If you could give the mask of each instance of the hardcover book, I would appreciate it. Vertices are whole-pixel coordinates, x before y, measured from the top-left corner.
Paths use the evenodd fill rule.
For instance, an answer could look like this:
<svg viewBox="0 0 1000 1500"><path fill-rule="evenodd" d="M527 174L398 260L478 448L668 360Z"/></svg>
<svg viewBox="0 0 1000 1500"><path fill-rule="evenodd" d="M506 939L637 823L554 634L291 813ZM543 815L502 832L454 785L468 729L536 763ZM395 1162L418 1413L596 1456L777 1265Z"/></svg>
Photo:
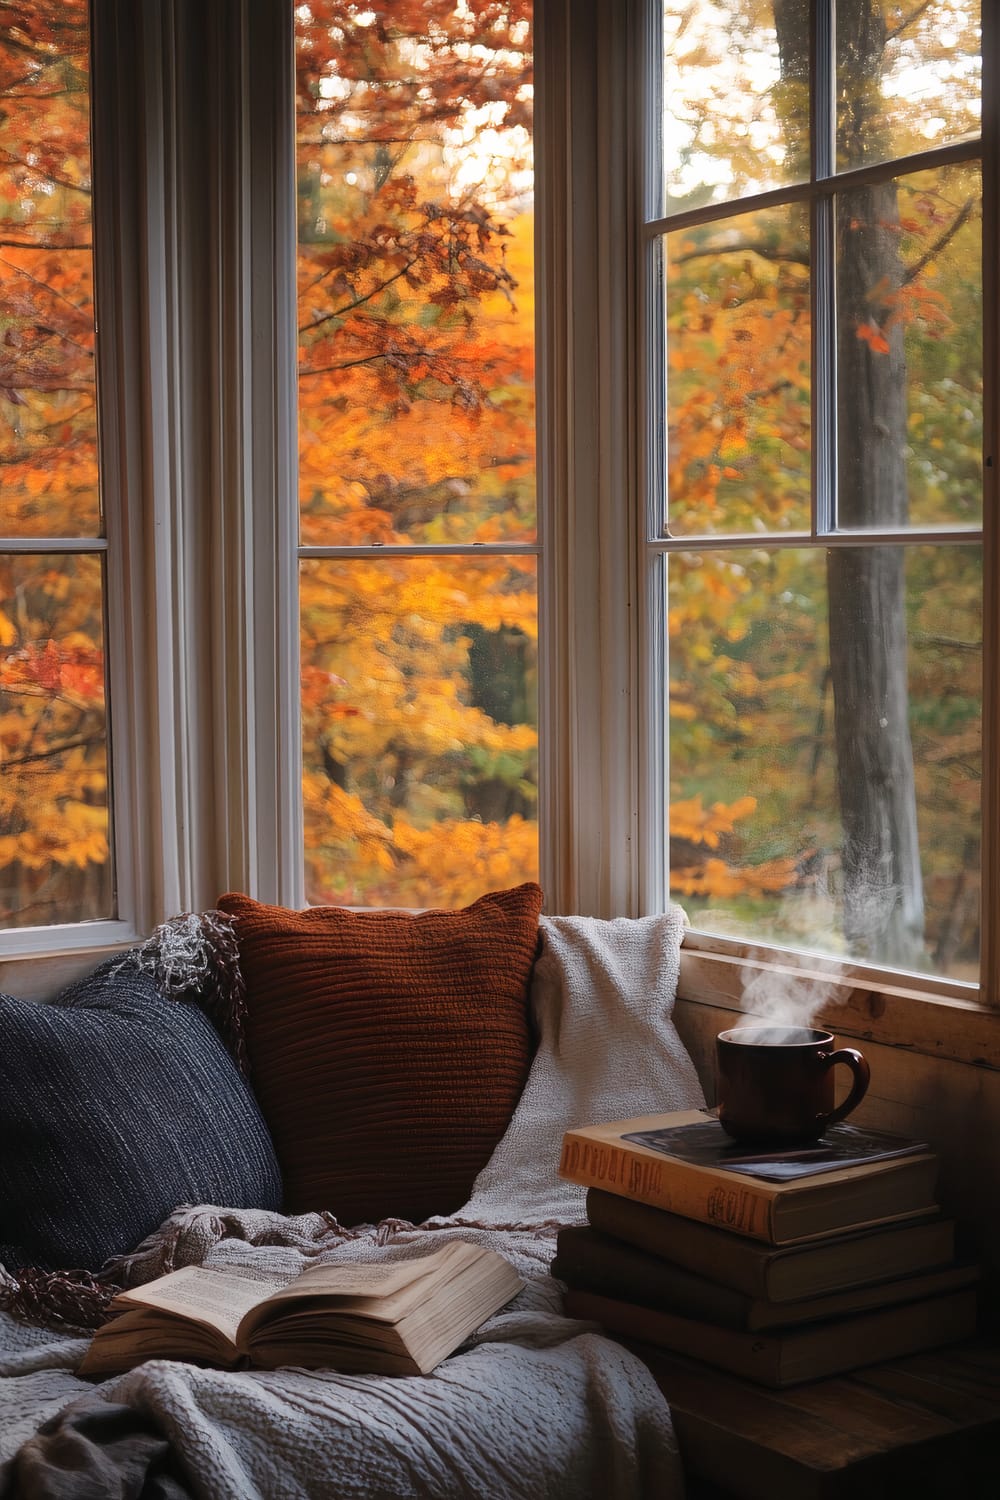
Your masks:
<svg viewBox="0 0 1000 1500"><path fill-rule="evenodd" d="M882 1279L839 1291L782 1302L750 1296L609 1237L591 1228L572 1226L559 1231L552 1273L573 1289L597 1293L730 1328L754 1332L832 1319L958 1289L978 1280L978 1269L962 1265L946 1265L904 1276Z"/></svg>
<svg viewBox="0 0 1000 1500"><path fill-rule="evenodd" d="M428 1255L389 1262L316 1264L290 1282L259 1281L237 1272L187 1267L115 1296L110 1307L117 1315L97 1331L77 1373L102 1376L126 1370L150 1358L174 1359L231 1369L249 1367L272 1369L287 1365L400 1375L428 1373L472 1332L519 1291L523 1284L507 1261L492 1250L464 1241L453 1241Z"/></svg>
<svg viewBox="0 0 1000 1500"><path fill-rule="evenodd" d="M976 1331L976 1290L969 1287L835 1320L762 1333L736 1330L586 1291L568 1290L564 1302L568 1315L598 1322L608 1331L637 1344L657 1345L728 1371L760 1385L781 1388L959 1341Z"/></svg>
<svg viewBox="0 0 1000 1500"><path fill-rule="evenodd" d="M906 1276L953 1261L955 1250L954 1223L936 1213L907 1214L887 1224L882 1218L872 1226L776 1247L594 1187L586 1196L587 1216L593 1229L751 1297L777 1301L815 1297L889 1277Z"/></svg>
<svg viewBox="0 0 1000 1500"><path fill-rule="evenodd" d="M772 1244L845 1231L861 1224L934 1209L938 1161L935 1153L922 1149L910 1154L877 1157L854 1165L776 1181L707 1162L692 1162L651 1147L629 1137L646 1132L693 1125L702 1133L708 1118L703 1111L691 1110L577 1128L564 1134L559 1170L562 1177L588 1187L596 1187ZM719 1125L719 1152L725 1151L727 1138Z"/></svg>

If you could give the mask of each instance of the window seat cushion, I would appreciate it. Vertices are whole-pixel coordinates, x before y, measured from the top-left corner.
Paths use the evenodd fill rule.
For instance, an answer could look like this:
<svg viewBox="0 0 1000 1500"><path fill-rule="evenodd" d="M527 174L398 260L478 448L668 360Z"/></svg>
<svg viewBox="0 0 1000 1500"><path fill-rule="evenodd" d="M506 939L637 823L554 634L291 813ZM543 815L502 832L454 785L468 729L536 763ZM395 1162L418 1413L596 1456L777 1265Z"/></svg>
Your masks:
<svg viewBox="0 0 1000 1500"><path fill-rule="evenodd" d="M164 997L152 977L126 958L111 959L46 1005L0 995L0 1262L13 1272L25 1267L99 1269L106 1259L131 1250L181 1203L205 1203L280 1209L281 1181L273 1146L254 1097L207 1018L196 1005Z"/></svg>

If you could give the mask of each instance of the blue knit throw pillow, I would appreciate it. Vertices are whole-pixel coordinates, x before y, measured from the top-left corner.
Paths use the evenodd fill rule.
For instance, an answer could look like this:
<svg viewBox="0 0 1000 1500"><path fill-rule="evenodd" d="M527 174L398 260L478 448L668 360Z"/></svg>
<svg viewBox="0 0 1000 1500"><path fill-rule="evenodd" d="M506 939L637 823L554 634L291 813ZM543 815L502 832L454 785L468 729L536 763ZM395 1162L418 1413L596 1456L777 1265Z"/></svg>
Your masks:
<svg viewBox="0 0 1000 1500"><path fill-rule="evenodd" d="M48 1004L35 1004L0 994L0 1262L13 1272L25 1267L99 1269L108 1258L130 1251L182 1202L280 1209L281 1179L269 1133L252 1094L207 1018L195 1004L166 998L133 960L111 959Z"/></svg>

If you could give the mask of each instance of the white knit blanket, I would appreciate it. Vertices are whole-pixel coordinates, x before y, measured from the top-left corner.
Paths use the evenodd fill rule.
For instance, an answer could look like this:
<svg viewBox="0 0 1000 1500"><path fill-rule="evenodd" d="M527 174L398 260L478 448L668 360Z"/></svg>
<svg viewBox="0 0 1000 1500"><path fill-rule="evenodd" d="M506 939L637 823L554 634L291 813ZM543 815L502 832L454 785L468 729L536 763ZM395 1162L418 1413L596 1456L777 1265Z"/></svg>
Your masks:
<svg viewBox="0 0 1000 1500"><path fill-rule="evenodd" d="M481 1223L506 1223L514 1207L519 1222L583 1222L585 1189L557 1178L562 1134L569 1128L653 1113L706 1106L695 1068L672 1021L685 916L677 906L663 914L645 918L603 920L572 916L541 917L542 948L533 973L531 1004L539 1044L528 1079L508 1129L474 1185L471 1199L457 1217Z"/></svg>
<svg viewBox="0 0 1000 1500"><path fill-rule="evenodd" d="M544 947L532 991L540 1047L511 1125L459 1214L418 1228L392 1223L345 1232L320 1214L296 1217L204 1207L177 1211L125 1268L132 1285L179 1265L238 1266L291 1276L312 1260L390 1258L420 1254L455 1235L490 1245L509 1258L526 1284L520 1295L429 1376L396 1379L322 1371L220 1372L156 1359L97 1388L105 1398L151 1413L170 1439L198 1500L368 1500L401 1497L480 1500L681 1500L683 1480L667 1407L645 1365L589 1325L562 1316L559 1285L548 1275L556 1224L582 1218L582 1191L556 1178L561 1132L570 1125L704 1103L696 1076L671 1022L682 918L673 911L662 917L618 923L575 918L543 919ZM95 1387L72 1374L86 1342L22 1327L0 1316L0 1462L11 1456L42 1420Z"/></svg>

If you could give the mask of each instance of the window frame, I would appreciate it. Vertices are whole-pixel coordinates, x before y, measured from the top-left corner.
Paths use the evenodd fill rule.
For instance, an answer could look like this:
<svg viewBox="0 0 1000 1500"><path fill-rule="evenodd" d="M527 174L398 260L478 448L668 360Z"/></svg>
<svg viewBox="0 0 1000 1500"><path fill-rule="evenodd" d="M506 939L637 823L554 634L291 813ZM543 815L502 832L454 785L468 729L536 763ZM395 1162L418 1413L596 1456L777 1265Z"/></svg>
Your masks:
<svg viewBox="0 0 1000 1500"><path fill-rule="evenodd" d="M92 0L92 138L101 487L106 522L108 692L114 796L118 920L0 931L0 964L20 993L42 994L102 956L140 939L170 914L210 907L226 889L253 890L261 899L300 904L301 881L296 885L297 647L292 517L273 497L294 492L294 204L291 28L279 7L250 7L228 0L206 11L191 0Z"/></svg>
<svg viewBox="0 0 1000 1500"><path fill-rule="evenodd" d="M646 905L655 910L669 898L667 817L661 769L666 763L666 663L660 623L665 616L661 560L678 551L760 545L760 537L685 535L677 539L658 537L658 495L665 493L657 414L662 411L662 377L650 352L663 347L656 291L656 248L668 230L792 200L829 204L833 193L857 182L877 180L980 155L963 142L848 173L823 170L823 156L814 148L809 182L665 217L659 207L660 165L656 130L645 128L658 96L660 29L658 0L636 0L631 9L633 68L642 86L637 90L631 154L642 206L635 250L640 298L636 383L645 394L636 443L641 456L640 487L635 503L643 517L643 537L638 550L639 589L643 598L642 687L650 733L644 739L642 780L651 823L665 833L649 838L644 866ZM821 981L831 997L821 1013L825 1021L859 1033L891 999L892 1017L879 1028L897 1045L920 1030L904 1000L935 1005L947 1027L949 1053L982 1047L970 1018L984 1011L991 1020L1000 1001L1000 955L991 923L981 920L981 982L977 985L837 960L769 943L751 943L694 930L685 935L681 985L709 1003L724 997L727 1007L739 1003L747 965L792 978ZM996 464L984 458L983 530L958 527L926 532L914 526L904 534L907 546L925 539L982 542L984 571L983 794L984 821L982 911L988 913L999 880L1000 838L990 835L997 827L997 690L990 664L998 659L997 579ZM990 89L1000 74L1000 21L992 7L983 6L983 129L982 142L985 350L984 456L995 452L998 426L997 355L997 268L989 275L989 226L997 223L997 108ZM846 546L900 539L896 533L837 529L828 481L821 475L814 480L810 531L780 538L780 546ZM832 67L832 4L812 0L812 27L828 67ZM855 1014L861 993L869 997L865 1017ZM813 443L829 442L829 433L818 430Z"/></svg>

